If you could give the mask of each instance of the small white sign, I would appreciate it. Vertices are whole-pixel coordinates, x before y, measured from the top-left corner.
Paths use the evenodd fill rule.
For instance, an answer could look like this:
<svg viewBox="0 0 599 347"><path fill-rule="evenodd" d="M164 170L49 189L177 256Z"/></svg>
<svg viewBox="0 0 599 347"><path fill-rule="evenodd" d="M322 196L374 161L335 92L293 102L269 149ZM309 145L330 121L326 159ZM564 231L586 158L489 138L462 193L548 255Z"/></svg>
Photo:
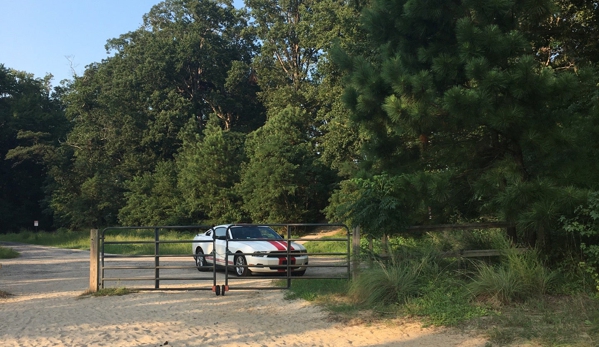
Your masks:
<svg viewBox="0 0 599 347"><path fill-rule="evenodd" d="M34 222L34 226L37 227L38 227L39 224L37 220L35 221Z"/></svg>

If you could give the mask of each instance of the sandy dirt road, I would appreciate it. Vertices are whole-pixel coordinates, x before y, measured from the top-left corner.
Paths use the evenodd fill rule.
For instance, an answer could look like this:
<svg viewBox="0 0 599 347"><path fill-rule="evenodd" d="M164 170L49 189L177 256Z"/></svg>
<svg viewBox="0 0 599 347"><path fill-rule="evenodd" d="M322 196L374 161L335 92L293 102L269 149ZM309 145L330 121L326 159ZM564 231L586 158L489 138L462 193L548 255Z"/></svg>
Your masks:
<svg viewBox="0 0 599 347"><path fill-rule="evenodd" d="M283 346L380 346L485 346L486 339L449 330L434 328L423 328L418 324L393 324L347 325L331 321L320 308L301 300L285 301L283 290L241 290L228 292L226 296L217 296L209 291L178 290L174 291L144 291L123 296L95 297L80 297L89 285L89 252L20 244L2 244L21 253L21 258L0 260L0 290L11 293L10 297L0 299L0 340L2 346L141 346L253 346L268 347ZM188 269L195 276L198 272L194 269Z"/></svg>

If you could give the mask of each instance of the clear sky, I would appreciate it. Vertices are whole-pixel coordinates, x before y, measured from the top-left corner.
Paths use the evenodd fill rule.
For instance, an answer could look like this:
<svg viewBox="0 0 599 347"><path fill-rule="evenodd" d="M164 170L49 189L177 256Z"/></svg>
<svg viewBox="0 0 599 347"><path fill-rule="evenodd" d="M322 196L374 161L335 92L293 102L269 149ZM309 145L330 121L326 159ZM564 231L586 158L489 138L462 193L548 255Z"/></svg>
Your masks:
<svg viewBox="0 0 599 347"><path fill-rule="evenodd" d="M0 0L0 63L6 67L31 73L37 78L41 78L50 72L54 77L52 84L57 86L62 79L72 79L73 71L78 75L82 75L87 65L94 62L101 62L107 55L104 47L107 40L137 29L142 25L142 16L150 11L153 5L160 3L160 0Z"/></svg>

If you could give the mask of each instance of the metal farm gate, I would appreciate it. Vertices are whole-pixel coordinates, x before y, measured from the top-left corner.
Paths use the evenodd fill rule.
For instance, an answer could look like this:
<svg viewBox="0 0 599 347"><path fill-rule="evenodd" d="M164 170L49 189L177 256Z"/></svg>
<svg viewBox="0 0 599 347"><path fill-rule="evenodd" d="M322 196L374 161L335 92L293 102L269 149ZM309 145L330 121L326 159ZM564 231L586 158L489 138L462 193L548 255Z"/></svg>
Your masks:
<svg viewBox="0 0 599 347"><path fill-rule="evenodd" d="M231 290L249 290L288 289L294 279L349 279L351 275L350 247L351 243L351 235L347 226L340 224L235 224L227 227L227 233L232 226L252 227L267 226L278 230L284 237L279 243L287 246L278 255L281 260L279 273L239 277L230 268L237 267L249 267L249 265L234 264L234 257L256 255L252 253L230 253L230 246L239 240L228 237L201 241L193 240L195 234L204 232L213 227L208 225L176 226L115 227L103 229L96 237L92 229L92 244L90 248L90 291L111 287L123 287L135 290L210 290L221 296ZM329 242L343 245L344 252L330 252L322 251L305 253L309 258L305 275L299 276L293 273L295 254L290 246L291 242L304 243L310 241ZM195 262L195 253L192 249L192 243L210 243L213 251L203 255L215 259L219 256L230 266L218 266L215 260L207 267L198 268ZM307 228L334 228L344 230L346 235L323 238L305 237L292 238L292 232ZM143 240L128 241L125 234L134 234ZM224 244L224 250L217 251L216 242L221 239L220 247Z"/></svg>

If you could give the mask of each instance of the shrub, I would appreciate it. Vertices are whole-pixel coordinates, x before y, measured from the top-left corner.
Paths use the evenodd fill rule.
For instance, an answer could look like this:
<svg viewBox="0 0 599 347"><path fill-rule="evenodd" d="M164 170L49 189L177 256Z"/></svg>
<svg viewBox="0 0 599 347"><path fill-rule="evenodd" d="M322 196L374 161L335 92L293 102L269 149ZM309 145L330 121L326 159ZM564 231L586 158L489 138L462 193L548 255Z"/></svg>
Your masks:
<svg viewBox="0 0 599 347"><path fill-rule="evenodd" d="M560 220L566 232L570 233L577 242L578 247L583 256L582 262L580 260L579 266L592 277L595 283L595 289L599 291L599 192L594 192L589 194L588 200L586 205L582 205L576 208L574 217L566 218L564 215Z"/></svg>

